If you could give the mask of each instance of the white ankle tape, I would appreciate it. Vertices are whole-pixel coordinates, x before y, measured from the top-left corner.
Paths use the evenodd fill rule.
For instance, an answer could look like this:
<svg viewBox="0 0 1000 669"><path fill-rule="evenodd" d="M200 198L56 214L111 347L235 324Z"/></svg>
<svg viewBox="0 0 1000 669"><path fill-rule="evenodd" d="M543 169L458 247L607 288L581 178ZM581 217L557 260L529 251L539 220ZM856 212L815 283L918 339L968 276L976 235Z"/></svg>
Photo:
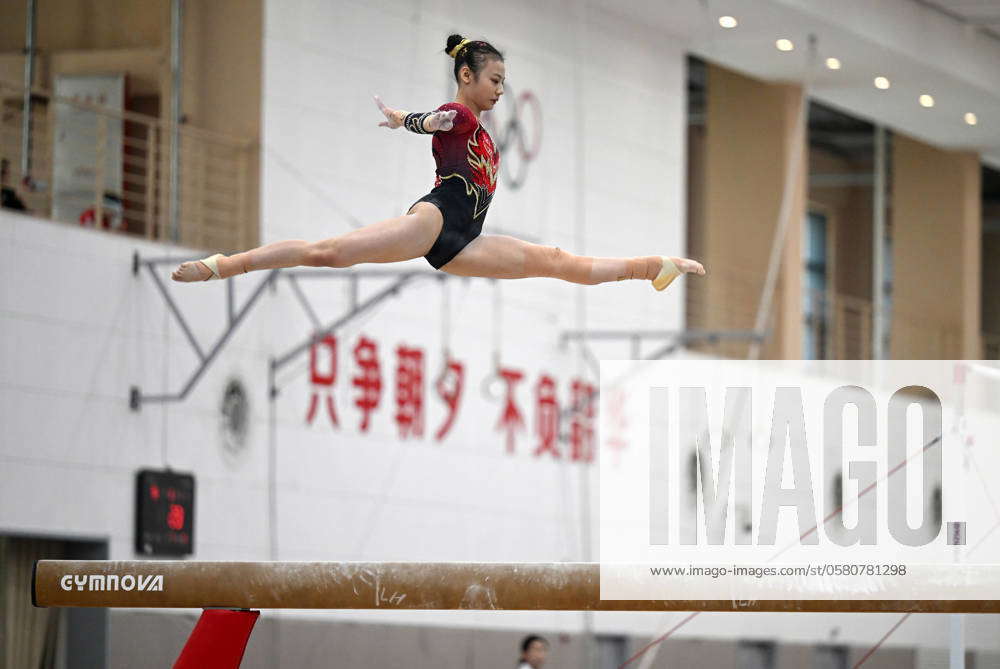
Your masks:
<svg viewBox="0 0 1000 669"><path fill-rule="evenodd" d="M205 280L211 280L222 279L218 269L218 259L225 256L223 254L219 253L204 259L201 262L205 264L213 274Z"/></svg>
<svg viewBox="0 0 1000 669"><path fill-rule="evenodd" d="M656 290L661 291L665 289L675 278L681 274L680 270L676 266L668 257L662 257L663 264L661 269L657 276L653 279L653 286Z"/></svg>

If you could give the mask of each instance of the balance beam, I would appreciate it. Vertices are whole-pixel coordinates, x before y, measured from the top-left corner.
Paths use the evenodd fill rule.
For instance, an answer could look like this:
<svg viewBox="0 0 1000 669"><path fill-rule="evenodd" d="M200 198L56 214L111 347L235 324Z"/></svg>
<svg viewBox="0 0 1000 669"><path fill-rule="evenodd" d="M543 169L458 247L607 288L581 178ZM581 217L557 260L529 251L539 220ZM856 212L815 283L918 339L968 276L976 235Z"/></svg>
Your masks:
<svg viewBox="0 0 1000 669"><path fill-rule="evenodd" d="M806 600L784 599L743 601L737 600L601 600L599 563L484 563L450 562L424 563L341 562L333 563L275 562L97 561L43 560L35 563L32 587L33 605L40 607L97 607L357 610L366 609L574 611L702 611L1000 613L1000 600Z"/></svg>

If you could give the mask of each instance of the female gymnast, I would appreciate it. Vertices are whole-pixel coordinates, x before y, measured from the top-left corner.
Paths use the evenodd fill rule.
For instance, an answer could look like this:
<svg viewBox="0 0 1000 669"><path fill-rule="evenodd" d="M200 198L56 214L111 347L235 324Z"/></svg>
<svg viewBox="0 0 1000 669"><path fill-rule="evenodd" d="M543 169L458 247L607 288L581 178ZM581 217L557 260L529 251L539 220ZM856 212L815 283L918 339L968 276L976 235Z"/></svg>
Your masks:
<svg viewBox="0 0 1000 669"><path fill-rule="evenodd" d="M489 43L450 35L445 51L454 61L454 75L459 87L455 100L427 113L414 113L388 108L376 95L375 102L387 119L378 125L391 129L402 127L417 134L433 134L432 149L437 168L434 189L411 206L406 215L384 220L323 241L283 240L229 256L217 254L199 261L182 263L172 274L173 280L187 282L227 278L250 271L299 266L345 268L361 263L391 263L423 256L434 268L454 275L502 279L549 277L586 285L629 279L651 280L655 290L663 290L681 273L705 274L702 264L686 258L657 256L623 258L578 256L554 247L533 244L509 236L481 234L484 219L495 190L499 156L491 137L479 121L480 113L493 108L504 92L505 66L502 54Z"/></svg>

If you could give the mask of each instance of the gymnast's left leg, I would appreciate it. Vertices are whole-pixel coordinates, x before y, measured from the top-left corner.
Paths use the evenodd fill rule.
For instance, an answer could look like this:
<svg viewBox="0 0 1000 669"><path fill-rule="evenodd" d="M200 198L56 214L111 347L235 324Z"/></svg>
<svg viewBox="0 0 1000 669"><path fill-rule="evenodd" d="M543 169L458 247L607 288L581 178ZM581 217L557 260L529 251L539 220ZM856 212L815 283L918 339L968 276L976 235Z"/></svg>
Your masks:
<svg viewBox="0 0 1000 669"><path fill-rule="evenodd" d="M443 266L440 270L456 275L503 279L538 277L551 277L578 284L593 285L600 283L630 279L650 280L658 290L662 290L679 275L686 273L705 274L703 266L696 261L680 257L646 256L626 258L579 256L555 247L538 245L504 235L480 235L466 246L453 260Z"/></svg>

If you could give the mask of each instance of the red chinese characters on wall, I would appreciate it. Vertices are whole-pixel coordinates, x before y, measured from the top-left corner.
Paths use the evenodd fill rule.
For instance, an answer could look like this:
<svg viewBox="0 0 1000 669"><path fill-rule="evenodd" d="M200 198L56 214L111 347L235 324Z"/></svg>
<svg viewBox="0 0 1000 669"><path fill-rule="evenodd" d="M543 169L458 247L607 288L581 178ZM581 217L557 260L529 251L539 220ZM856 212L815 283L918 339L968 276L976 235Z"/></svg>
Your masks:
<svg viewBox="0 0 1000 669"><path fill-rule="evenodd" d="M464 383L464 365L459 361L452 359L449 354L445 368L435 384L438 395L445 404L448 413L446 418L435 434L435 439L441 442L451 429L457 416Z"/></svg>
<svg viewBox="0 0 1000 669"><path fill-rule="evenodd" d="M592 463L594 457L594 440L595 436L594 423L596 412L595 408L597 397L595 386L581 379L575 379L571 382L570 405L572 411L569 435L569 458L573 461Z"/></svg>
<svg viewBox="0 0 1000 669"><path fill-rule="evenodd" d="M589 463L595 460L595 422L597 396L595 386L582 379L572 379L569 388L569 402L560 404L557 379L548 373L541 373L533 385L520 387L526 373L517 369L500 367L495 374L504 387L499 415L494 429L502 435L505 451L513 456L517 450L517 434L527 430L526 414L518 402L518 390L531 393L534 404L532 434L534 442L529 451L534 458ZM425 400L426 358L423 348L400 345L395 349L393 418L400 439L423 438L427 407ZM366 434L381 405L383 381L378 342L362 334L351 349L353 360L353 375L350 380L355 392L352 405L360 412L359 431ZM338 379L338 339L331 334L314 340L310 352L310 375L311 391L306 418L307 424L312 425L321 406L325 409L333 428L340 425L333 392ZM434 440L441 441L451 432L458 418L466 379L466 365L446 352L443 368L433 383L436 398L444 407L444 418L434 433ZM619 449L624 448L623 442L611 441L607 445ZM564 418L568 421L566 432L562 433Z"/></svg>
<svg viewBox="0 0 1000 669"><path fill-rule="evenodd" d="M399 346L397 350L396 385L396 411L395 418L400 438L404 439L410 436L419 437L423 436L423 378L424 358L422 349Z"/></svg>
<svg viewBox="0 0 1000 669"><path fill-rule="evenodd" d="M496 426L497 430L506 432L506 450L508 454L513 454L515 450L515 432L524 430L524 421L523 416L516 403L515 390L516 384L522 380L524 375L522 371L506 368L500 368L497 373L505 383L505 390L504 405Z"/></svg>
<svg viewBox="0 0 1000 669"><path fill-rule="evenodd" d="M370 415L378 407L381 397L381 371L379 363L377 343L361 335L353 351L356 366L359 371L352 379L352 384L359 391L354 401L355 406L362 412L362 419L359 428L362 432L366 432L370 425Z"/></svg>
<svg viewBox="0 0 1000 669"><path fill-rule="evenodd" d="M328 335L312 343L310 350L310 378L312 386L312 393L306 419L307 424L312 424L321 400L320 395L324 395L325 404L330 420L334 426L339 426L333 396L333 387L336 381L337 367L337 339L332 335ZM320 371L319 361L321 356L329 361L326 367L329 371L328 374Z"/></svg>
<svg viewBox="0 0 1000 669"><path fill-rule="evenodd" d="M557 459L560 457L558 442L560 418L558 402L556 398L556 382L552 377L546 374L542 374L536 386L536 434L538 438L538 444L534 451L536 457L548 454Z"/></svg>

